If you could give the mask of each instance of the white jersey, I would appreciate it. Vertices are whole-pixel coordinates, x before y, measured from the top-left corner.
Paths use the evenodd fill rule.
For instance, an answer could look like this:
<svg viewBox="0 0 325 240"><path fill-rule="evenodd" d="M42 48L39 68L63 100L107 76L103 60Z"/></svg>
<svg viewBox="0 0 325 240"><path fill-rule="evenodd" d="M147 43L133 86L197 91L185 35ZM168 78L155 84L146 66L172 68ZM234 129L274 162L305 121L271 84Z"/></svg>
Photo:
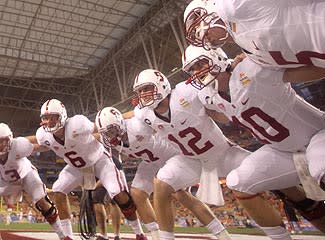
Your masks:
<svg viewBox="0 0 325 240"><path fill-rule="evenodd" d="M235 122L247 128L260 140L266 144L272 144L272 147L280 150L294 152L298 150L304 150L313 135L325 127L324 111L323 112L309 104L296 94L294 90L289 83L284 83L282 79L285 71L279 70L277 71L264 68L247 58L240 63L235 68L230 79L229 85L230 89L231 103L225 104L225 101L218 102L219 95L213 99L220 111L223 112L231 119Z"/></svg>
<svg viewBox="0 0 325 240"><path fill-rule="evenodd" d="M207 115L203 105L197 96L198 90L190 87L185 84L185 82L180 82L172 91L170 98L170 121L162 116L158 117L153 110L147 107L147 108L140 109L136 108L134 112L136 117L150 126L162 137L168 140L185 155L190 158L201 159L214 159L223 156L224 153L229 147L227 140L219 128Z"/></svg>
<svg viewBox="0 0 325 240"><path fill-rule="evenodd" d="M22 137L18 137L13 139L12 140L7 160L4 165L0 164L0 176L2 181L9 182L14 182L25 177L32 169L32 165L30 161L26 157L30 155L33 150L33 146L27 139Z"/></svg>
<svg viewBox="0 0 325 240"><path fill-rule="evenodd" d="M325 19L325 1L301 0L272 1L266 0L213 0L215 3L215 10L221 18L225 21L226 25L235 41L247 54L251 58L257 63L265 66L281 68L296 67L303 65L312 65L325 67L325 47L324 43L325 35L324 27Z"/></svg>
<svg viewBox="0 0 325 240"><path fill-rule="evenodd" d="M123 154L131 158L140 158L148 163L158 161L166 161L170 158L178 153L176 149L166 141L161 138L154 133L153 129L147 126L142 122L137 119L138 118L133 117L132 119L125 119L129 144L127 147L125 144L122 146L116 146L116 149Z"/></svg>
<svg viewBox="0 0 325 240"><path fill-rule="evenodd" d="M38 143L47 147L55 152L58 156L62 157L67 164L73 167L79 168L83 168L88 167L93 165L101 158L105 151L103 145L97 141L95 137L92 134L94 130L94 124L86 117L82 115L76 115L73 117L68 119L65 126L65 138L64 142L60 141L61 140L55 138L53 134L45 131L43 127L41 127L37 130L36 135Z"/></svg>

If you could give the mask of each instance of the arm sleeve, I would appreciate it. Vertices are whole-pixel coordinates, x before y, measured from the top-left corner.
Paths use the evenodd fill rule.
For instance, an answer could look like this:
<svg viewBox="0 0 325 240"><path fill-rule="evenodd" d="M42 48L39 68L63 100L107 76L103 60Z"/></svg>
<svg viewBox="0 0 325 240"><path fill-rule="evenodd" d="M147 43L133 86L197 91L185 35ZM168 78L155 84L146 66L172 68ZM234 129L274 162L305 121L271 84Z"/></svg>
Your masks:
<svg viewBox="0 0 325 240"><path fill-rule="evenodd" d="M14 140L12 148L16 152L16 156L17 158L21 158L30 156L33 151L33 144L27 139L23 137L19 137Z"/></svg>
<svg viewBox="0 0 325 240"><path fill-rule="evenodd" d="M208 86L199 91L198 96L199 99L202 104L208 109L217 111L221 110L216 105L218 101L217 100L218 91L212 87Z"/></svg>

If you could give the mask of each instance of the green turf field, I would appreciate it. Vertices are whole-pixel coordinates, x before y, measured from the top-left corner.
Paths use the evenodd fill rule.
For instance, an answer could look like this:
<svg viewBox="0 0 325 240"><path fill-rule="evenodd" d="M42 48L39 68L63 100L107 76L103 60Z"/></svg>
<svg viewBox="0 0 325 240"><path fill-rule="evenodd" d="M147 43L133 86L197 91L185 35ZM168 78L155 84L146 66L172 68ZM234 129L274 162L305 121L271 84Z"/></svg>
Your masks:
<svg viewBox="0 0 325 240"><path fill-rule="evenodd" d="M12 223L9 225L5 225L4 223L0 223L0 230L8 230L29 231L52 231L51 227L46 223ZM237 234L245 234L260 235L264 235L261 230L260 230L256 228L227 228L227 229L230 233ZM202 227L189 227L185 228L181 227L176 227L174 232L181 233L208 233L207 229ZM324 235L320 232L316 231L312 231L310 232L304 232L304 234L309 235ZM121 228L121 232L131 232L131 228L122 225ZM74 231L78 232L78 225L74 225ZM110 226L108 226L108 231L112 233L112 230Z"/></svg>

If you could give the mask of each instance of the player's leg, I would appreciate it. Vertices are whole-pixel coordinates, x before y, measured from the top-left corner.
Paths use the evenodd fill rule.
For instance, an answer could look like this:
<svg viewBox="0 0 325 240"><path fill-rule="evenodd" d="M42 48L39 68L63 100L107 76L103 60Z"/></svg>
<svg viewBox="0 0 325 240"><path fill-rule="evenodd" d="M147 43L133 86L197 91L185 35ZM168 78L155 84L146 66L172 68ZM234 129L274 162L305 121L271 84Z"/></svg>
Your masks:
<svg viewBox="0 0 325 240"><path fill-rule="evenodd" d="M154 178L158 171L158 170L166 163L158 160L150 163L143 161L138 165L136 174L132 182L131 191L131 195L137 207L137 211L141 220L144 224L146 228L150 233L153 240L159 239L159 228L158 224L156 220L156 215L152 206L150 202L149 197L153 191L153 184Z"/></svg>
<svg viewBox="0 0 325 240"><path fill-rule="evenodd" d="M131 187L131 194L132 198L134 201L137 208L137 212L138 212L140 218L149 232L151 233L152 237L153 240L159 239L159 227L157 222L156 221L156 216L152 206L149 199L149 195L145 192L139 189Z"/></svg>
<svg viewBox="0 0 325 240"><path fill-rule="evenodd" d="M58 216L58 209L48 196L45 191L45 186L41 180L38 174L36 169L31 170L23 179L24 189L29 196L31 196L37 210L43 215L46 220L57 234L60 239L64 239L65 235L62 228L61 223Z"/></svg>
<svg viewBox="0 0 325 240"><path fill-rule="evenodd" d="M212 234L216 236L220 239L230 239L230 238L227 232L224 227L219 220L215 217L213 213L207 205L203 203L202 202L187 191L183 190L178 190L174 195L175 199L177 199L183 206L191 211L195 217L197 217L201 223L205 225Z"/></svg>
<svg viewBox="0 0 325 240"><path fill-rule="evenodd" d="M71 191L82 184L83 176L81 172L77 169L71 167L67 164L60 173L58 179L54 183L52 189L54 200L58 210L60 220L64 234L72 239L73 239L73 234L71 218L71 210L68 195Z"/></svg>
<svg viewBox="0 0 325 240"><path fill-rule="evenodd" d="M238 201L245 209L251 217L271 239L291 239L289 232L285 228L280 215L278 211L257 193L269 190L288 188L299 184L299 180L292 158L292 154L289 153L276 151L268 146L266 145L254 152L244 159L240 166L230 172L227 177L227 186L232 189Z"/></svg>
<svg viewBox="0 0 325 240"><path fill-rule="evenodd" d="M154 201L154 205L160 229L160 235L161 239L174 239L174 217L172 195L177 191L198 183L200 179L201 169L201 162L196 159L190 159L183 156L176 156L170 159L169 159L165 166L160 169L157 175L157 179L155 180ZM212 230L219 239L230 239L224 228L218 220L214 218L213 214L211 214L203 203L197 199L185 193L179 192L176 195L180 201L205 223L210 230Z"/></svg>
<svg viewBox="0 0 325 240"><path fill-rule="evenodd" d="M136 213L136 207L133 200L129 194L124 174L118 170L112 160L108 156L99 160L95 165L95 171L96 175L99 179L109 194L110 198L114 200L121 210L121 211L130 224L131 227L136 235L137 240L148 239L144 235L141 225ZM112 177L106 177L110 175Z"/></svg>
<svg viewBox="0 0 325 240"><path fill-rule="evenodd" d="M325 192L325 164L323 160L325 156L324 143L325 145L325 130L322 130L313 136L306 150L306 158L309 169L311 176L315 178L318 183L319 183L321 187Z"/></svg>
<svg viewBox="0 0 325 240"><path fill-rule="evenodd" d="M105 188L101 185L100 184L93 192L92 190L92 195L93 209L95 213L96 221L99 232L97 236L96 240L103 240L108 239L107 232L107 228L106 224L107 216L105 206L105 202L106 204L105 198L107 198L107 192Z"/></svg>
<svg viewBox="0 0 325 240"><path fill-rule="evenodd" d="M120 235L121 217L121 213L119 208L116 203L112 202L108 204L109 208L109 209L112 222L112 226L114 234L114 240L120 240Z"/></svg>
<svg viewBox="0 0 325 240"><path fill-rule="evenodd" d="M2 181L0 181L0 196L3 197L3 200L7 207L7 211L5 215L5 224L8 225L12 222L11 215L10 217L12 209L15 209L17 202L19 202L22 197L23 191L23 186L14 183Z"/></svg>
<svg viewBox="0 0 325 240"><path fill-rule="evenodd" d="M172 195L175 191L170 185L161 180L155 178L154 183L154 193L153 197L154 201L154 206L158 224L159 224L160 232L160 237L162 240L169 239L174 239L174 215L173 208L174 208L172 200Z"/></svg>
<svg viewBox="0 0 325 240"><path fill-rule="evenodd" d="M302 187L301 186L298 186L294 187L285 189L281 189L282 194L277 194L283 201L287 201L288 205L289 204L294 208L299 211L300 215L302 216L315 226L317 228L324 233L325 233L325 206L324 201L317 201L307 198L305 193Z"/></svg>

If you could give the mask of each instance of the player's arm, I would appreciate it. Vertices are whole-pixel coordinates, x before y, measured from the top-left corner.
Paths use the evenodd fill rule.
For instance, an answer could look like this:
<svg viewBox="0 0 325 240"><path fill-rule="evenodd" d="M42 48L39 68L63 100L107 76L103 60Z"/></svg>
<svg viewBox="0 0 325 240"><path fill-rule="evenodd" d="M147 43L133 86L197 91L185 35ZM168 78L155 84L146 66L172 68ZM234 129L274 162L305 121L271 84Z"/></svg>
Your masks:
<svg viewBox="0 0 325 240"><path fill-rule="evenodd" d="M96 139L96 140L100 141L100 132L99 134L98 129L95 123L94 124L94 129L92 134Z"/></svg>
<svg viewBox="0 0 325 240"><path fill-rule="evenodd" d="M132 110L133 111L129 111L122 114L123 118L125 119L129 119L133 117L134 117L134 111Z"/></svg>
<svg viewBox="0 0 325 240"><path fill-rule="evenodd" d="M100 139L100 133L96 132L95 132L91 134L96 138L96 140L100 142L101 137Z"/></svg>
<svg viewBox="0 0 325 240"><path fill-rule="evenodd" d="M311 81L319 80L323 78L325 78L325 68L322 68L314 66L302 66L304 67L293 68L289 68L285 70L283 77L283 81L286 82L297 83L301 83Z"/></svg>
<svg viewBox="0 0 325 240"><path fill-rule="evenodd" d="M50 151L50 149L45 146L37 144L33 144L33 153L39 152L43 152Z"/></svg>
<svg viewBox="0 0 325 240"><path fill-rule="evenodd" d="M37 135L32 135L34 136L25 136L25 138L29 140L32 144L37 144L38 142L36 136Z"/></svg>
<svg viewBox="0 0 325 240"><path fill-rule="evenodd" d="M207 115L213 119L214 121L225 124L230 122L229 121L229 120L227 116L221 112L216 111L211 109L205 108Z"/></svg>
<svg viewBox="0 0 325 240"><path fill-rule="evenodd" d="M31 136L26 136L25 138L29 140L33 145L33 153L40 152L45 152L51 150L47 147L42 145L39 145L37 139L35 135Z"/></svg>

